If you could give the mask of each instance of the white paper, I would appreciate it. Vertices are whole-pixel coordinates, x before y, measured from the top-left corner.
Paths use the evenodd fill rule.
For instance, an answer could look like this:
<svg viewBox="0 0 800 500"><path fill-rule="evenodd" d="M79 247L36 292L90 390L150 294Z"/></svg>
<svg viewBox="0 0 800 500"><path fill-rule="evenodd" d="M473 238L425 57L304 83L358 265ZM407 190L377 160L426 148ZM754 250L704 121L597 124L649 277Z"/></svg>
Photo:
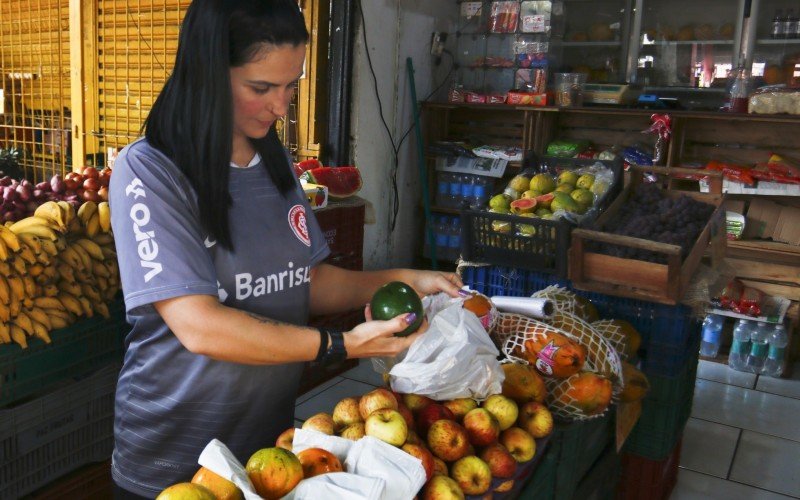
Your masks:
<svg viewBox="0 0 800 500"><path fill-rule="evenodd" d="M351 448L355 442L349 439L328 435L317 431L305 429L296 429L294 434L292 446L293 453L297 454L304 450L311 448L321 448L330 452L336 456L343 464Z"/></svg>
<svg viewBox="0 0 800 500"><path fill-rule="evenodd" d="M254 488L246 473L245 469L228 448L227 446L217 439L212 439L204 449L198 460L199 464L233 483L242 490L245 500L261 500L261 497L256 493Z"/></svg>
<svg viewBox="0 0 800 500"><path fill-rule="evenodd" d="M284 499L289 500L347 499L351 500L382 500L386 485L385 481L380 478L367 477L345 472L329 473L302 480Z"/></svg>
<svg viewBox="0 0 800 500"><path fill-rule="evenodd" d="M520 297L500 296L492 296L491 300L500 312L516 313L535 318L544 319L549 318L555 310L554 304L551 300L542 298Z"/></svg>
<svg viewBox="0 0 800 500"><path fill-rule="evenodd" d="M346 458L345 465L347 471L360 476L382 479L385 483L385 488L380 500L407 500L415 497L420 489L424 485L426 478L425 471L420 460L397 448L371 436L366 436L355 442Z"/></svg>

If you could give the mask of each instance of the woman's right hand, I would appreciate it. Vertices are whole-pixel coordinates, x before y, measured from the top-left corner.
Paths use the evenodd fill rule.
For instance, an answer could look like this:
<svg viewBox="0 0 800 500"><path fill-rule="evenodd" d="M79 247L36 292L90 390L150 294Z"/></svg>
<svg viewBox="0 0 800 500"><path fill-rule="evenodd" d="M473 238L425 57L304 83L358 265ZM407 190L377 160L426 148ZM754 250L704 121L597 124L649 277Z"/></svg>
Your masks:
<svg viewBox="0 0 800 500"><path fill-rule="evenodd" d="M359 325L344 335L345 347L349 358L380 357L392 357L407 349L428 328L427 320L423 320L422 324L416 332L406 337L398 337L394 335L404 330L416 319L412 313L401 315L387 321L372 320L370 308L368 304L365 309L366 322Z"/></svg>

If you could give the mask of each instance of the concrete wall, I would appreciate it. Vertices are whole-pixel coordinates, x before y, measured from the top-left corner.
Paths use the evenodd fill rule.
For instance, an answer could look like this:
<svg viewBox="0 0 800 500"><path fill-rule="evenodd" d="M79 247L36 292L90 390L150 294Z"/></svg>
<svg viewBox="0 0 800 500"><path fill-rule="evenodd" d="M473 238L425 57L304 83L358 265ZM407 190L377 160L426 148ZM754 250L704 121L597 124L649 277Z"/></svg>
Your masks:
<svg viewBox="0 0 800 500"><path fill-rule="evenodd" d="M354 71L351 139L355 163L362 171L364 185L360 195L370 201L374 209L375 221L365 227L364 263L366 269L410 266L420 246L419 239L423 222L420 198L421 194L414 131L407 137L400 150L397 180L399 211L394 231L390 231L392 204L391 171L394 163L392 145L380 119L373 78L369 70L362 33L362 20L358 14L358 31L355 45L356 59ZM361 0L363 4L368 47L377 79L377 85L383 107L383 115L396 143L413 123L412 105L406 68L406 58L411 56L415 69L417 97L422 100L437 85L442 82L450 67L450 59L446 56L440 65L435 66L429 53L431 34L435 31L452 32L457 20L457 4L451 1L411 0ZM451 34L447 48L455 44ZM448 84L441 91L446 92Z"/></svg>

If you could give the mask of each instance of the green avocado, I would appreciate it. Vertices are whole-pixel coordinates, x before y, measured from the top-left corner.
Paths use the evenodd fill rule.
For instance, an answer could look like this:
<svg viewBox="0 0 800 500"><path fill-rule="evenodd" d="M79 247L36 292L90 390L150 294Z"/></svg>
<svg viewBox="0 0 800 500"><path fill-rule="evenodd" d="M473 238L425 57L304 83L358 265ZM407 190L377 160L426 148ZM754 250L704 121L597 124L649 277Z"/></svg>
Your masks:
<svg viewBox="0 0 800 500"><path fill-rule="evenodd" d="M407 313L416 313L416 320L404 330L395 335L405 337L418 330L422 323L424 318L423 306L419 297L412 287L402 282L397 281L388 283L379 288L373 296L370 303L370 307L373 319L386 321Z"/></svg>

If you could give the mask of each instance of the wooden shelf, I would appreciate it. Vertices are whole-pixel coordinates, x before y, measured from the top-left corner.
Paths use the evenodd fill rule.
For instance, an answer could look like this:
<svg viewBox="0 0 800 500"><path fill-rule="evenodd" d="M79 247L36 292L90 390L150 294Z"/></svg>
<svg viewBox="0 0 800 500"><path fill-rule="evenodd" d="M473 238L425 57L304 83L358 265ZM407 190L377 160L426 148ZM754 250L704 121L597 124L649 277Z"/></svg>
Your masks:
<svg viewBox="0 0 800 500"><path fill-rule="evenodd" d="M779 242L755 240L730 240L726 242L729 249L742 250L761 252L765 252L785 255L800 259L800 247Z"/></svg>

